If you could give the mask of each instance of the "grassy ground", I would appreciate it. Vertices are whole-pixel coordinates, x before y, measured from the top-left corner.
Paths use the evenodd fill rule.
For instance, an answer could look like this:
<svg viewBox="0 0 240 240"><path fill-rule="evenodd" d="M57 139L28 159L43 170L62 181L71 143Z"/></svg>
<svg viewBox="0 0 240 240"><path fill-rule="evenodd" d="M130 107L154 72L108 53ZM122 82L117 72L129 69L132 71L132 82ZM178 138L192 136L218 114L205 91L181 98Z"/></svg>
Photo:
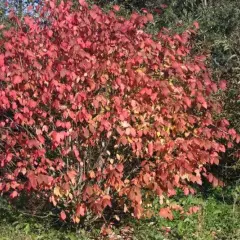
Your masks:
<svg viewBox="0 0 240 240"><path fill-rule="evenodd" d="M202 211L192 215L183 218L179 215L175 214L175 218L171 221L163 219L159 217L152 217L148 219L137 221L130 219L126 220L113 230L114 239L150 240L171 239L194 239L198 240L225 239L240 240L240 207L239 202L240 192L238 188L224 190L220 189L208 192L204 195L184 197L178 198L177 202L186 208L193 205L197 205L202 207ZM36 240L40 239L49 240L70 240L83 239L81 240L99 239L100 228L93 228L88 231L82 229L77 231L70 230L65 226L53 226L53 221L48 219L38 219L14 212L11 207L2 203L0 209L0 240ZM153 209L158 207L156 203Z"/></svg>

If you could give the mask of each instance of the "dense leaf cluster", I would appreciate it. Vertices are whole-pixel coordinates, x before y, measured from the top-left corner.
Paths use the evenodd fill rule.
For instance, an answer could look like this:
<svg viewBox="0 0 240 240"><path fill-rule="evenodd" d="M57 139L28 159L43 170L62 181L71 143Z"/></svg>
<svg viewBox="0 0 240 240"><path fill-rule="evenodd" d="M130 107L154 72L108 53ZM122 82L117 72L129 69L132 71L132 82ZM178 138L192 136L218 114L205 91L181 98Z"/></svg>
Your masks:
<svg viewBox="0 0 240 240"><path fill-rule="evenodd" d="M226 81L221 81L218 85L212 81L208 70L205 65L205 56L192 56L191 51L190 37L195 34L198 24L181 34L171 35L165 28L154 36L144 32L143 27L154 18L148 13L141 15L134 13L127 19L115 15L120 7L114 6L112 11L105 13L95 5L90 8L84 0L80 0L77 8L73 9L70 1L58 3L52 0L41 7L38 17L25 16L23 23L12 13L9 17L16 22L14 27L2 31L3 37L0 41L0 115L0 192L14 198L18 197L21 193L37 193L39 197L48 199L55 206L61 209L60 217L64 220L68 218L77 223L90 212L101 216L107 208L118 208L123 212L133 211L135 217L139 218L146 214L147 202L153 194L159 196L161 201L176 194L176 189L180 189L187 195L195 192L191 184L201 184L204 177L215 186L223 184L209 172L206 166L219 163L220 154L232 146L233 141L239 142L240 138L225 119L214 120L213 116L221 111L221 103L213 100L212 95L220 89L226 90ZM162 216L171 218L171 207L159 211ZM222 144L224 139L226 146Z"/></svg>

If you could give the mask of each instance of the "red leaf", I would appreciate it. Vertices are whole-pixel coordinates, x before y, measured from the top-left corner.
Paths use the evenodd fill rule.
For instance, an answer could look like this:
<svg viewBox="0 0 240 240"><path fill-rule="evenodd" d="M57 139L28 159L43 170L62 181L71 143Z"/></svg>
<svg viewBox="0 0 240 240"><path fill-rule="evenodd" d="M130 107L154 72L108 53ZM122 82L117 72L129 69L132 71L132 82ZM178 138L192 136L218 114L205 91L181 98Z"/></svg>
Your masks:
<svg viewBox="0 0 240 240"><path fill-rule="evenodd" d="M52 137L53 141L57 142L58 143L62 142L60 141L63 140L65 136L65 132L61 131L63 132L58 132L54 131L49 135Z"/></svg>
<svg viewBox="0 0 240 240"><path fill-rule="evenodd" d="M131 128L127 128L126 131L126 135L130 135L131 133Z"/></svg>
<svg viewBox="0 0 240 240"><path fill-rule="evenodd" d="M121 139L121 143L124 145L128 144L128 142L127 138L123 136Z"/></svg>
<svg viewBox="0 0 240 240"><path fill-rule="evenodd" d="M112 205L110 197L107 195L103 197L102 204L105 209L107 206L112 207Z"/></svg>
<svg viewBox="0 0 240 240"><path fill-rule="evenodd" d="M144 183L148 185L150 181L150 174L147 173L143 175L143 177Z"/></svg>
<svg viewBox="0 0 240 240"><path fill-rule="evenodd" d="M122 173L120 172L123 172L124 167L123 164L118 164L116 167L117 171L118 169L118 172Z"/></svg>
<svg viewBox="0 0 240 240"><path fill-rule="evenodd" d="M96 87L96 86L95 82L91 79L87 79L89 80L87 81L89 86L89 91L93 91Z"/></svg>
<svg viewBox="0 0 240 240"><path fill-rule="evenodd" d="M213 182L212 182L214 187L215 187L219 186L219 182L217 178L215 177L213 177Z"/></svg>
<svg viewBox="0 0 240 240"><path fill-rule="evenodd" d="M193 206L189 208L188 212L190 215L194 213L197 213L200 209L200 207L198 206Z"/></svg>
<svg viewBox="0 0 240 240"><path fill-rule="evenodd" d="M214 176L210 173L207 177L209 182L212 183L214 178Z"/></svg>
<svg viewBox="0 0 240 240"><path fill-rule="evenodd" d="M173 216L172 212L169 207L165 208L160 209L159 215L164 218L168 218L169 220L173 220Z"/></svg>
<svg viewBox="0 0 240 240"><path fill-rule="evenodd" d="M226 80L222 80L221 82L220 80L219 86L221 90L225 91L227 88L227 84Z"/></svg>
<svg viewBox="0 0 240 240"><path fill-rule="evenodd" d="M84 216L86 211L86 208L84 204L78 204L77 207L76 211L76 215L79 217L80 216Z"/></svg>
<svg viewBox="0 0 240 240"><path fill-rule="evenodd" d="M83 128L83 135L85 138L89 138L89 134L90 134L88 129L87 128Z"/></svg>
<svg viewBox="0 0 240 240"><path fill-rule="evenodd" d="M221 144L219 147L219 151L224 152L226 152L226 150L225 146Z"/></svg>
<svg viewBox="0 0 240 240"><path fill-rule="evenodd" d="M217 90L217 84L216 83L212 83L211 86L212 89L214 93L217 92L218 88Z"/></svg>
<svg viewBox="0 0 240 240"><path fill-rule="evenodd" d="M191 107L191 101L188 97L184 97L184 99L183 99L187 106L190 107Z"/></svg>
<svg viewBox="0 0 240 240"><path fill-rule="evenodd" d="M68 171L67 174L70 179L70 180L74 180L77 174L76 171L72 170L70 171Z"/></svg>
<svg viewBox="0 0 240 240"><path fill-rule="evenodd" d="M164 9L168 7L168 5L164 4L160 4L160 7Z"/></svg>
<svg viewBox="0 0 240 240"><path fill-rule="evenodd" d="M153 20L153 15L149 13L148 12L147 17L148 21L152 22Z"/></svg>
<svg viewBox="0 0 240 240"><path fill-rule="evenodd" d="M207 109L207 103L203 96L199 95L198 97L197 95L197 100L203 107Z"/></svg>
<svg viewBox="0 0 240 240"><path fill-rule="evenodd" d="M0 67L4 66L4 55L2 54L0 54Z"/></svg>
<svg viewBox="0 0 240 240"><path fill-rule="evenodd" d="M135 137L136 137L136 130L133 128L131 128L130 131L132 136Z"/></svg>
<svg viewBox="0 0 240 240"><path fill-rule="evenodd" d="M119 11L120 9L121 8L117 5L114 5L113 8L115 11Z"/></svg>
<svg viewBox="0 0 240 240"><path fill-rule="evenodd" d="M83 7L86 7L87 9L88 5L85 0L79 0L79 4Z"/></svg>
<svg viewBox="0 0 240 240"><path fill-rule="evenodd" d="M50 1L50 6L53 10L55 7L55 3L52 1Z"/></svg>
<svg viewBox="0 0 240 240"><path fill-rule="evenodd" d="M18 84L22 82L24 80L19 76L14 76L13 78L13 82L14 84Z"/></svg>
<svg viewBox="0 0 240 240"><path fill-rule="evenodd" d="M52 37L53 35L53 31L52 30L48 30L47 34L48 34L49 37Z"/></svg>
<svg viewBox="0 0 240 240"><path fill-rule="evenodd" d="M95 11L90 11L90 16L94 19L98 18L97 17L97 15Z"/></svg>
<svg viewBox="0 0 240 240"><path fill-rule="evenodd" d="M81 160L79 156L79 152L76 146L74 144L73 149L74 154L78 161L82 161Z"/></svg>
<svg viewBox="0 0 240 240"><path fill-rule="evenodd" d="M168 88L166 87L164 87L161 91L162 95L165 97L167 97L168 96L170 92Z"/></svg>
<svg viewBox="0 0 240 240"><path fill-rule="evenodd" d="M37 185L37 180L36 176L33 172L29 172L27 175L28 178L31 186L33 189L36 189Z"/></svg>
<svg viewBox="0 0 240 240"><path fill-rule="evenodd" d="M65 211L61 211L60 215L60 219L64 221L66 219L66 215Z"/></svg>
<svg viewBox="0 0 240 240"><path fill-rule="evenodd" d="M189 188L185 187L184 190L184 195L189 195Z"/></svg>
<svg viewBox="0 0 240 240"><path fill-rule="evenodd" d="M148 145L148 152L151 157L153 154L153 144L151 141Z"/></svg>
<svg viewBox="0 0 240 240"><path fill-rule="evenodd" d="M140 9L144 12L142 13L148 13L148 10L145 8Z"/></svg>
<svg viewBox="0 0 240 240"><path fill-rule="evenodd" d="M236 143L239 143L240 141L240 135L237 135L236 138Z"/></svg>
<svg viewBox="0 0 240 240"><path fill-rule="evenodd" d="M199 24L196 20L193 24L198 31L199 28Z"/></svg>
<svg viewBox="0 0 240 240"><path fill-rule="evenodd" d="M33 9L33 5L32 7L31 5L27 7L27 11L31 11Z"/></svg>
<svg viewBox="0 0 240 240"><path fill-rule="evenodd" d="M96 176L93 170L90 170L89 173L89 177L92 179L94 179Z"/></svg>
<svg viewBox="0 0 240 240"><path fill-rule="evenodd" d="M11 197L12 199L17 197L19 195L17 191L13 191L10 195L10 199Z"/></svg>
<svg viewBox="0 0 240 240"><path fill-rule="evenodd" d="M33 100L29 100L28 105L30 108L35 108L37 106L37 102Z"/></svg>
<svg viewBox="0 0 240 240"><path fill-rule="evenodd" d="M151 95L151 99L153 102L156 98L157 100L158 93L154 93Z"/></svg>

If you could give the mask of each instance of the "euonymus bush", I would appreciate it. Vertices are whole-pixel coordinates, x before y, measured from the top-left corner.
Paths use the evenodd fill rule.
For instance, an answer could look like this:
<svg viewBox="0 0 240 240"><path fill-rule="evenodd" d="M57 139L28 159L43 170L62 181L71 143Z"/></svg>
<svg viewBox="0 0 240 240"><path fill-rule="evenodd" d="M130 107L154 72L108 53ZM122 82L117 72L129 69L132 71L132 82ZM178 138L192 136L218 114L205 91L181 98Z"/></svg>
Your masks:
<svg viewBox="0 0 240 240"><path fill-rule="evenodd" d="M226 81L213 82L204 62L206 57L192 54L190 39L198 27L196 21L193 27L181 34L171 35L165 28L154 36L144 32L144 26L154 18L148 13L141 15L134 13L127 19L115 15L120 7L114 6L112 11L105 13L95 5L90 8L84 0L79 0L79 5L73 8L70 1L47 1L39 10L37 16L25 16L22 22L12 13L8 15L15 23L12 28L2 31L3 37L0 41L0 137L0 193L13 199L24 193L31 197L32 193L40 198L49 200L56 208L60 209L60 217L77 223L90 213L101 216L109 208L123 212L132 212L137 219L145 215L148 201L155 195L160 197L161 201L176 194L176 189L180 189L187 195L194 192L193 184L202 184L203 177L215 186L223 184L209 172L207 166L219 163L220 154L232 146L233 141L240 142L240 137L233 129L229 129L229 122L225 119L214 120L213 116L221 111L221 102L214 101L213 94L226 88ZM161 216L171 218L171 207L160 209Z"/></svg>

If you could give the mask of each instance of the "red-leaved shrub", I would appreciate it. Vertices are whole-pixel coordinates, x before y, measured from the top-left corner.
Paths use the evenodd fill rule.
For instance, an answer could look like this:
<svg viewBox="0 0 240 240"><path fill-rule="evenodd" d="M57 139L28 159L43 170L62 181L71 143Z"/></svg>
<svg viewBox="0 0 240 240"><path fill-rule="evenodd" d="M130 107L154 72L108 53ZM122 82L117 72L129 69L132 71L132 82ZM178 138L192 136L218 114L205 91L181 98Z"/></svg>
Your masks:
<svg viewBox="0 0 240 240"><path fill-rule="evenodd" d="M224 142L230 147L233 140L239 142L240 138L225 119L214 120L214 116L221 111L221 103L214 101L213 94L220 88L225 89L225 82L220 82L219 86L210 79L210 75L204 63L205 56L192 56L189 39L198 25L180 35L170 35L165 28L155 36L143 32L144 26L152 19L152 15L147 13L143 16L133 13L129 19L119 17L114 13L120 9L115 6L113 11L106 13L96 6L89 7L84 0L80 0L77 8L72 8L71 1L57 3L52 0L40 8L38 16L27 16L21 21L11 13L10 17L15 23L14 27L2 31L2 37L0 41L0 192L13 198L17 197L23 193L36 193L47 199L60 209L60 216L62 220L69 219L78 223L81 217L91 212L100 216L109 207L130 211L138 218L145 214L145 202L154 194L160 197L176 195L176 189L182 189L186 195L194 192L192 184L202 184L203 176L216 186L222 183L207 171L206 165L218 164L221 152L225 152ZM169 216L172 212L168 208L159 212Z"/></svg>

